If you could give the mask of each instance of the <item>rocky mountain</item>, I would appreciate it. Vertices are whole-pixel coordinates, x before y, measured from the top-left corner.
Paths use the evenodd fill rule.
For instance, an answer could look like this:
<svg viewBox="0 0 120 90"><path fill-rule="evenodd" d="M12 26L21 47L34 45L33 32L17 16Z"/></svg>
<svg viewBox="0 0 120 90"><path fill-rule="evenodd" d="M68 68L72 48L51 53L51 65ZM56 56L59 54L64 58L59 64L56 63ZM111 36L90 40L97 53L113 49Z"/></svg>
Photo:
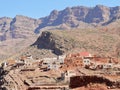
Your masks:
<svg viewBox="0 0 120 90"><path fill-rule="evenodd" d="M36 26L37 28L40 22L40 20L38 20L24 16L20 15L17 15L17 16L12 19L12 18L5 17L1 18L0 19L0 51L1 49L0 54L0 59L3 59L14 54L19 51L27 47L34 42L34 41L37 37L37 36L34 32L34 28L35 30Z"/></svg>
<svg viewBox="0 0 120 90"><path fill-rule="evenodd" d="M7 35L6 34L8 31L10 27L10 23L12 20L12 18L4 17L2 18L0 18L0 41L2 41L6 40Z"/></svg>
<svg viewBox="0 0 120 90"><path fill-rule="evenodd" d="M118 20L120 20L120 6L113 7L109 7L101 5L98 5L94 7L86 7L82 6L72 7L68 7L65 9L60 11L54 10L47 16L39 19L35 19L20 15L15 16L14 18L10 18L6 17L0 18L0 41L3 41L7 39L14 38L26 38L36 33L38 34L41 31L39 30L44 30L63 29L80 28L92 27L99 26L106 26Z"/></svg>
<svg viewBox="0 0 120 90"><path fill-rule="evenodd" d="M72 7L73 8L68 7L65 9L60 11L54 10L50 13L50 15L46 17L41 19L42 21L42 22L39 26L35 31L35 32L39 32L42 28L48 27L50 29L52 28L53 30L53 26L56 26L57 29L61 29L78 28L86 28L86 26L92 27L93 26L104 26L109 24L119 19L120 19L120 6L114 7L107 7L102 5L98 5L94 7L86 7L82 6Z"/></svg>
<svg viewBox="0 0 120 90"><path fill-rule="evenodd" d="M25 16L20 15L16 15L14 18L4 17L0 18L0 58L1 58L7 55L8 56L10 56L19 51L25 48L34 43L35 40L38 38L37 42L35 42L38 48L50 49L51 50L56 54L61 54L69 49L70 49L73 47L75 47L72 42L70 43L64 42L64 39L62 39L61 43L65 43L63 44L66 45L70 45L70 48L68 48L65 46L65 51L63 50L64 46L63 46L62 47L59 42L60 38L64 38L61 36L62 37L56 36L54 33L53 37L54 36L57 37L58 41L56 42L51 42L53 38L51 40L51 33L43 33L41 38L40 36L39 39L38 36L38 35L41 31L48 30L71 30L69 29L76 30L74 29L80 30L84 30L84 31L89 29L91 30L96 28L96 30L101 30L109 32L109 34L114 34L118 35L114 37L118 38L119 35L120 37L120 25L119 27L120 19L120 6L113 7L109 7L101 5L98 5L94 7L76 6L78 7L68 7L65 9L60 11L54 10L47 16L42 18L36 19ZM74 37L74 35L70 34ZM46 36L45 38L44 36L45 34ZM72 39L74 42L74 38ZM41 43L38 44L38 42L39 42ZM74 31L72 32L73 34L74 32ZM68 33L70 32L65 32ZM95 33L98 34L100 33ZM58 45L59 45L61 46L57 46Z"/></svg>
<svg viewBox="0 0 120 90"><path fill-rule="evenodd" d="M58 30L44 31L32 46L30 51L28 52L32 53L33 56L38 54L39 57L41 55L38 53L33 53L33 49L34 50L35 50L34 52L38 52L38 50L42 50L43 49L47 50L51 50L51 53L54 53L56 55L60 55L73 52L88 51L93 54L103 56L108 56L119 57L120 55L120 47L119 49L120 43L120 36L116 34L108 32L102 30L92 29L84 29L86 30L80 29L76 29L72 30ZM35 49L36 47L36 50Z"/></svg>
<svg viewBox="0 0 120 90"><path fill-rule="evenodd" d="M34 32L34 28L35 30L36 26L37 28L40 22L40 20L33 19L25 16L19 15L16 16L16 17L12 19L13 18L8 18L6 17L0 18L0 34L1 32L0 37L0 41L3 41L9 39L24 38L29 38L29 36L33 36Z"/></svg>

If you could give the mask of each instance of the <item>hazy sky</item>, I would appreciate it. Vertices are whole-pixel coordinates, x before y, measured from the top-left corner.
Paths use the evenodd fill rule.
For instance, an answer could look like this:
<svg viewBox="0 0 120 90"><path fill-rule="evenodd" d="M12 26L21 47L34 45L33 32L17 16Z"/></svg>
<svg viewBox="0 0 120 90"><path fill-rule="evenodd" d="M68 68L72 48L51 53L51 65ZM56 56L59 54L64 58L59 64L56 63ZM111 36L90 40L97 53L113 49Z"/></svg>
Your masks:
<svg viewBox="0 0 120 90"><path fill-rule="evenodd" d="M57 10L61 10L67 7L78 6L87 6L92 7L98 4L109 6L111 7L116 6L120 6L120 0L0 0L0 17L6 16L9 17L15 17L17 15L23 15L35 18L38 18L43 17L49 15L51 11L55 9Z"/></svg>

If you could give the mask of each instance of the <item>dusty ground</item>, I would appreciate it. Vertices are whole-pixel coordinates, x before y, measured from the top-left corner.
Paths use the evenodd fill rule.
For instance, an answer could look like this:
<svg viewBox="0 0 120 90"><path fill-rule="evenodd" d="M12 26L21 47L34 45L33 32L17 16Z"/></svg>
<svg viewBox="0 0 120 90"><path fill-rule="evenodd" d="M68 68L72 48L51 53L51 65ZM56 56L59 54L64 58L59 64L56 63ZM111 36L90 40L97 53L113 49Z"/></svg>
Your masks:
<svg viewBox="0 0 120 90"><path fill-rule="evenodd" d="M12 89L14 88L15 90L19 89L17 90L27 90L28 86L36 85L47 84L52 84L50 83L56 84L56 78L59 77L61 76L59 75L61 75L59 71L55 71L53 70L46 72L42 72L38 69L40 68L36 69L35 71L20 71L20 69L13 70L9 71L9 72L5 77L5 82L6 80L5 86L8 88ZM27 82L27 84L24 83ZM27 85L28 84L30 85Z"/></svg>

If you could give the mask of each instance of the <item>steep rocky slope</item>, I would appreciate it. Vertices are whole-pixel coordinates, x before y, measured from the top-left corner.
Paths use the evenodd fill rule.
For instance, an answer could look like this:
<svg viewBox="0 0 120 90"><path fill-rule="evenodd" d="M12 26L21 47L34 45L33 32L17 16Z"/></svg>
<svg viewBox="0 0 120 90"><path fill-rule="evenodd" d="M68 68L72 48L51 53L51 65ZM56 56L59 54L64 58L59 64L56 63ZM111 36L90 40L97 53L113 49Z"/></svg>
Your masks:
<svg viewBox="0 0 120 90"><path fill-rule="evenodd" d="M14 18L13 19L10 25L10 30L12 33L12 37L15 38L29 38L29 36L33 36L34 32L34 29L39 26L37 25L41 22L38 20L27 17L18 15Z"/></svg>
<svg viewBox="0 0 120 90"><path fill-rule="evenodd" d="M94 7L86 7L82 6L72 7L68 7L65 9L60 11L54 10L50 13L50 15L46 17L41 19L42 21L42 22L39 26L39 27L35 29L35 32L39 32L42 29L46 27L49 27L46 29L53 29L52 25L53 26L56 26L56 28L62 29L79 28L83 28L90 26L88 27L100 26L104 26L109 24L119 19L120 19L120 8L119 6L113 7L107 7L102 5L98 5Z"/></svg>
<svg viewBox="0 0 120 90"><path fill-rule="evenodd" d="M34 36L34 30L37 26L38 28L38 26L40 22L40 20L30 18L25 16L19 15L17 15L17 16L12 19L13 18L8 18L6 17L0 18L0 41L4 41L10 39L25 38L29 38L30 36Z"/></svg>
<svg viewBox="0 0 120 90"><path fill-rule="evenodd" d="M19 15L17 15L17 16L12 19L12 18L5 17L1 18L0 19L0 59L4 59L10 56L11 56L17 52L27 47L34 42L34 41L37 37L38 36L34 33L34 29L39 25L40 21L40 20L33 19L25 16Z"/></svg>
<svg viewBox="0 0 120 90"><path fill-rule="evenodd" d="M82 29L78 29L80 30L68 30L62 31L58 30L46 31L42 32L41 36L37 39L37 40L32 46L32 47L37 48L40 50L41 49L45 49L52 50L52 54L53 53L57 55L60 55L66 53L73 52L88 51L94 54L100 55L111 56L109 55L116 56L117 56L117 53L120 50L116 49L118 48L120 40L120 39L119 35L111 33L104 31L92 29L88 29L84 30ZM116 50L119 50L117 52L116 51Z"/></svg>
<svg viewBox="0 0 120 90"><path fill-rule="evenodd" d="M9 36L8 35L7 33L10 27L10 24L12 20L12 18L4 17L2 18L0 18L0 41L3 41L7 39L5 38Z"/></svg>
<svg viewBox="0 0 120 90"><path fill-rule="evenodd" d="M20 15L16 15L14 18L4 17L0 18L0 59L4 59L2 57L10 56L8 55L13 55L13 53L15 53L27 47L34 42L35 39L38 38L38 34L43 30L69 30L73 29L72 30L78 29L83 30L87 32L86 30L96 28L96 30L102 30L108 32L112 34L112 33L119 35L120 37L120 25L119 27L120 19L120 6L113 7L109 7L101 5L97 5L94 7L88 7L82 6L72 7L68 7L65 9L60 11L54 10L47 16L42 18L36 19L25 16ZM64 51L71 50L71 48L76 47L83 47L78 45L80 44L75 44L75 47L73 44L75 43L71 41L67 42L63 41L60 42L65 44L63 45L60 45L59 40L61 37L64 38L63 36L59 36L56 32L53 36L57 37L58 41L54 43L55 42L50 43L50 47L43 42L47 41L51 41L47 38L39 38L42 44L45 45L43 48L48 49L52 49L55 54L62 54ZM69 38L65 37L66 39L71 40L71 38ZM69 47L68 49L65 45L69 45ZM95 43L91 42L96 45L98 43ZM39 48L42 48L42 47L38 45ZM89 36L85 35L85 38ZM113 37L116 38L116 35L114 36ZM56 47L51 47L52 45ZM65 32L68 33L69 33L69 31ZM76 40L78 39L75 39L76 43L77 42ZM65 46L65 50L63 50L64 48ZM74 32L75 31L71 32L74 33ZM58 49L59 47L60 49L60 50ZM116 50L119 51L119 49ZM95 33L98 34L100 33ZM73 40L74 42L74 37ZM61 46L56 46L59 45Z"/></svg>

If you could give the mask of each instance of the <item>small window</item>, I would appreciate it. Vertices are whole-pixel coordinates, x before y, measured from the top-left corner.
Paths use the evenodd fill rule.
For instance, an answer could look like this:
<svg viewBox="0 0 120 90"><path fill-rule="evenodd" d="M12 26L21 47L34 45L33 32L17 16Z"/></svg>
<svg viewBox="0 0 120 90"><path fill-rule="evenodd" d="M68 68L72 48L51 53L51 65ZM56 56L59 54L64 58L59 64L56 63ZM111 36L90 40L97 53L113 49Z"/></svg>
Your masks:
<svg viewBox="0 0 120 90"><path fill-rule="evenodd" d="M108 65L108 67L111 67L111 65Z"/></svg>

